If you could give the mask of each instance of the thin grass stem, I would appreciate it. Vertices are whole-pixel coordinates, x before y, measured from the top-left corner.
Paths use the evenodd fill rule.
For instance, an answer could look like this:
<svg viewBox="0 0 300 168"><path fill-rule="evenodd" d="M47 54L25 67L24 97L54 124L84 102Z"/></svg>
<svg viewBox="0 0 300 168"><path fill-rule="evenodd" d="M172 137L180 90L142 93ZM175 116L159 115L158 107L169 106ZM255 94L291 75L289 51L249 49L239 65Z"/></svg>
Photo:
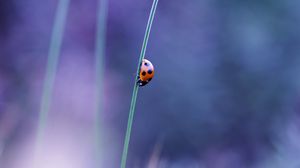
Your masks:
<svg viewBox="0 0 300 168"><path fill-rule="evenodd" d="M128 121L125 138L124 145L121 162L121 168L126 168L126 164L128 152L129 145L132 126L135 110L136 103L139 86L138 87L136 76L133 90L130 108L129 116ZM154 0L152 6L145 33L141 51L137 68L136 74L139 74L140 69L140 65L145 56L145 54L147 46L150 33L152 25L156 10L158 2L158 0Z"/></svg>
<svg viewBox="0 0 300 168"><path fill-rule="evenodd" d="M69 5L70 0L60 0L57 9L53 28L51 38L49 50L47 63L46 74L43 86L42 97L38 124L37 139L36 143L38 152L43 142L43 140L45 129L47 122L47 118L51 102L53 87L55 79L58 61L60 53L62 41L64 30L66 19L68 11Z"/></svg>
<svg viewBox="0 0 300 168"><path fill-rule="evenodd" d="M102 157L101 148L103 151L101 140L101 135L103 135L103 130L101 124L101 112L103 112L104 106L103 100L104 100L103 96L104 94L103 90L104 76L104 65L105 47L106 43L105 45L106 37L105 39L106 32L108 5L108 0L99 0L98 2L97 17L97 27L95 52L96 62L96 99L95 124L94 124L96 151L96 159L97 163L96 164L100 166L98 167L102 167L101 161Z"/></svg>

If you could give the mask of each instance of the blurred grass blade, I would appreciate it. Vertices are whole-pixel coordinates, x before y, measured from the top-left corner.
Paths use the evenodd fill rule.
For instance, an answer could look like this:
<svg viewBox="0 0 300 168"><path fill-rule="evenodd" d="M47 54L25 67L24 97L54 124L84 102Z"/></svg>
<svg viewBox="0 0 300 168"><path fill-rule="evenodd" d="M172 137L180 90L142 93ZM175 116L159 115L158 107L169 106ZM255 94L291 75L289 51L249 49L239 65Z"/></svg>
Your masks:
<svg viewBox="0 0 300 168"><path fill-rule="evenodd" d="M53 87L55 79L58 60L61 48L63 34L70 0L59 0L54 23L48 55L46 74L44 82L42 97L40 110L38 127L37 138L37 150L39 149L43 140L45 128L46 127L47 117L49 111L53 89Z"/></svg>
<svg viewBox="0 0 300 168"><path fill-rule="evenodd" d="M121 168L125 168L126 166L127 157L130 139L131 132L133 120L135 109L136 102L137 96L138 91L139 87L136 80L136 76L135 78L135 82L133 90L131 102L129 115L126 133L125 138L124 146L122 156L121 164ZM155 15L156 7L157 9L158 0L154 0L152 6L145 33L141 51L137 68L137 70L136 74L139 74L140 69L140 65L145 56L145 54L149 37L153 21Z"/></svg>
<svg viewBox="0 0 300 168"><path fill-rule="evenodd" d="M96 101L95 122L95 127L94 129L95 133L96 155L97 165L102 166L101 159L103 158L101 153L101 149L103 150L101 143L101 135L103 135L103 129L101 129L101 120L100 115L104 108L103 98L104 92L103 93L104 81L104 67L105 45L105 40L107 20L108 0L98 0L97 19L97 24L96 43L96 47L95 45L96 50L95 54L96 60Z"/></svg>

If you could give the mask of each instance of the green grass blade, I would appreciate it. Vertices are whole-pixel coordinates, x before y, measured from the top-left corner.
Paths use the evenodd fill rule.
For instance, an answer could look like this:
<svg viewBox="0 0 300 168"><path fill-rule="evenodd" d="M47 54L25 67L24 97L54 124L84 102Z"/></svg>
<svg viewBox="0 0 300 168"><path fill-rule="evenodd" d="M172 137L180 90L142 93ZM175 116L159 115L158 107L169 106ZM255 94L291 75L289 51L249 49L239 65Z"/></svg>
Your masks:
<svg viewBox="0 0 300 168"><path fill-rule="evenodd" d="M101 120L100 116L103 109L104 104L103 103L103 98L104 92L103 94L104 72L104 67L105 45L105 41L107 17L108 0L99 0L98 2L97 23L96 44L95 48L96 48L95 56L96 58L96 95L96 101L95 122L95 127L94 129L95 133L96 155L97 165L99 165L99 167L102 167L101 159L102 159L101 149L103 149L101 143L101 135L103 135L103 131L101 129Z"/></svg>
<svg viewBox="0 0 300 168"><path fill-rule="evenodd" d="M48 54L47 66L42 95L41 105L40 110L38 126L37 139L37 150L39 149L43 140L45 128L46 127L47 117L49 111L53 89L56 73L57 66L60 53L63 35L64 31L65 23L68 11L69 5L70 0L60 0L58 6L56 13L51 39L50 46Z"/></svg>
<svg viewBox="0 0 300 168"><path fill-rule="evenodd" d="M135 82L133 90L131 102L129 115L126 133L125 138L124 146L122 155L121 164L120 168L126 168L126 164L128 151L130 139L131 132L133 120L135 109L136 102L137 96L138 91L139 87L136 81L136 76L135 78ZM157 9L158 0L154 0L152 6L145 33L142 47L140 55L136 74L139 74L140 69L140 65L145 56L145 54L147 46L150 33L153 21L155 15L156 7Z"/></svg>

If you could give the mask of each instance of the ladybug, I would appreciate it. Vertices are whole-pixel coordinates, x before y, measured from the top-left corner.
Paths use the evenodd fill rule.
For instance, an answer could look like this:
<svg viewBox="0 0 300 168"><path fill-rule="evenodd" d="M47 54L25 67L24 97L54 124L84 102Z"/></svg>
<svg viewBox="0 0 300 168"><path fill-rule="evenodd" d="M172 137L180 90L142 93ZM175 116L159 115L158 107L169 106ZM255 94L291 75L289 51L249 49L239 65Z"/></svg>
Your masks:
<svg viewBox="0 0 300 168"><path fill-rule="evenodd" d="M154 67L152 63L148 60L147 59L143 59L141 64L140 67L140 72L137 78L138 78L138 81L137 82L140 87L143 86L144 86L149 83L152 79L154 75Z"/></svg>

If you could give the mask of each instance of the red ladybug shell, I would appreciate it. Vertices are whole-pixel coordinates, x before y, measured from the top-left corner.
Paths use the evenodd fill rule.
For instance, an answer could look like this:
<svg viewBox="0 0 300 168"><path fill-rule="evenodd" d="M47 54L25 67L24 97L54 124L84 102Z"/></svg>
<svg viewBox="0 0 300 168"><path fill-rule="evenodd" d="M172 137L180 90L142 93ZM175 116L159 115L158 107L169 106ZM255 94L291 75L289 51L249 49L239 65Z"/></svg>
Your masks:
<svg viewBox="0 0 300 168"><path fill-rule="evenodd" d="M145 85L151 81L154 75L154 67L152 63L148 60L147 59L143 59L140 69L139 78L138 84L139 82L140 86L144 86Z"/></svg>

